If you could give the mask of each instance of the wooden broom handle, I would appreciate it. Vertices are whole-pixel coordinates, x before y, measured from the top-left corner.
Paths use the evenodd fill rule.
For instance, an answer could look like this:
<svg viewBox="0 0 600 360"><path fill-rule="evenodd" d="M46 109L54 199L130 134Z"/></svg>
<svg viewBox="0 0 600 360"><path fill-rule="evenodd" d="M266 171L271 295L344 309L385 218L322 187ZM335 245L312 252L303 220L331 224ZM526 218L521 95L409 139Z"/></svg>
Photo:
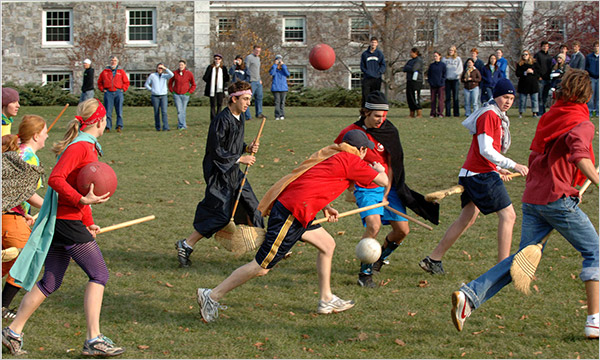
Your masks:
<svg viewBox="0 0 600 360"><path fill-rule="evenodd" d="M100 233L103 233L119 229L137 224L155 219L155 215L152 215L148 216L132 220L117 224L106 227L100 229Z"/></svg>
<svg viewBox="0 0 600 360"><path fill-rule="evenodd" d="M398 215L403 217L410 221L411 221L431 231L433 231L433 229L432 227L428 225L397 210L389 206L385 206L386 208L387 209L393 212Z"/></svg>
<svg viewBox="0 0 600 360"><path fill-rule="evenodd" d="M344 212L339 214L338 217L339 218L347 216L352 215L365 211L377 208L388 205L390 203L386 201L380 203L360 208ZM313 225L320 224L328 221L328 217L324 217L319 219L312 222Z"/></svg>
<svg viewBox="0 0 600 360"><path fill-rule="evenodd" d="M69 103L67 103L64 107L63 109L55 119L48 129L46 130L49 132L58 120L63 114L69 106Z"/></svg>
<svg viewBox="0 0 600 360"><path fill-rule="evenodd" d="M580 197L584 194L587 189L591 184L591 180L587 179L584 183L579 191L579 197ZM600 168L600 167L597 167L596 170L596 172L598 172Z"/></svg>

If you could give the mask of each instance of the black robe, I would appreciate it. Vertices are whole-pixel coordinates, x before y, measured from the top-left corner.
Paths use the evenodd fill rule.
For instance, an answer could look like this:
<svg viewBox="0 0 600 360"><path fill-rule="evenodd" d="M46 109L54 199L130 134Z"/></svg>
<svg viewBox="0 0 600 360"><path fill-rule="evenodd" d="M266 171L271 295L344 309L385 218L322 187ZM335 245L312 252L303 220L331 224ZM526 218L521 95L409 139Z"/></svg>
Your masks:
<svg viewBox="0 0 600 360"><path fill-rule="evenodd" d="M392 183L395 187L398 195L405 207L409 208L422 217L426 219L435 225L439 225L439 204L426 201L423 195L410 189L405 182L405 178L403 150L401 144L397 128L388 120L384 121L380 128L366 128L363 117L354 124L361 127L374 138L383 145L391 157L391 165L393 173Z"/></svg>
<svg viewBox="0 0 600 360"><path fill-rule="evenodd" d="M203 171L206 184L205 197L197 206L193 227L206 238L210 237L229 223L235 202L243 177L243 173L236 162L244 152L246 145L244 141L244 132L245 116L242 112L238 121L234 116L227 107L211 121L207 138L206 150L203 162ZM258 201L247 179L246 179L236 214L235 219L242 223L264 228L264 223L261 214L257 209Z"/></svg>

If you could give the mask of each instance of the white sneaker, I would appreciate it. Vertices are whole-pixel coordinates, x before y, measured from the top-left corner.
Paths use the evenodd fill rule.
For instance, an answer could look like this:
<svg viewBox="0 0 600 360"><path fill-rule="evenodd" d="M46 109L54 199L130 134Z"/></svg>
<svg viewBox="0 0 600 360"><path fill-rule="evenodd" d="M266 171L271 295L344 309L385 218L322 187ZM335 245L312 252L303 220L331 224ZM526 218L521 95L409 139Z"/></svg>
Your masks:
<svg viewBox="0 0 600 360"><path fill-rule="evenodd" d="M321 300L319 301L318 308L317 312L320 314L324 314L337 313L347 310L353 307L356 303L352 300L342 300L334 294L332 298L329 302L325 302Z"/></svg>
<svg viewBox="0 0 600 360"><path fill-rule="evenodd" d="M469 317L471 313L471 307L465 295L462 291L455 291L452 295L452 304L453 306L451 312L452 320L454 324L458 331L462 331L464 323L467 317Z"/></svg>
<svg viewBox="0 0 600 360"><path fill-rule="evenodd" d="M598 322L594 323L591 323L586 321L585 328L585 334L588 339L598 339L600 334L599 333L599 324Z"/></svg>
<svg viewBox="0 0 600 360"><path fill-rule="evenodd" d="M197 288L197 301L200 306L200 313L203 319L207 322L211 322L215 321L218 317L219 303L215 301L210 298L211 289L201 288Z"/></svg>
<svg viewBox="0 0 600 360"><path fill-rule="evenodd" d="M284 120L286 119L282 116L281 118L280 116L280 120Z"/></svg>

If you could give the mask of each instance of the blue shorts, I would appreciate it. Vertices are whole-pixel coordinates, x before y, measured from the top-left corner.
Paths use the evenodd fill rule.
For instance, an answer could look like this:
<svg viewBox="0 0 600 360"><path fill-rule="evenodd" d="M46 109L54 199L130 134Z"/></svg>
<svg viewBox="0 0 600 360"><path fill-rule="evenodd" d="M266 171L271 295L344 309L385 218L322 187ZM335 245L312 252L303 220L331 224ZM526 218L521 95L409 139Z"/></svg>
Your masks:
<svg viewBox="0 0 600 360"><path fill-rule="evenodd" d="M464 208L469 202L473 202L481 212L485 215L499 211L511 205L511 200L500 176L497 172L489 172L467 177L459 177L459 184L464 187L464 191L461 196L461 206Z"/></svg>
<svg viewBox="0 0 600 360"><path fill-rule="evenodd" d="M256 262L264 269L271 269L286 255L296 242L300 240L303 234L307 231L318 229L322 225L312 225L312 220L306 228L293 216L291 212L278 201L276 201L270 212L267 229L264 241L259 248L255 257Z"/></svg>
<svg viewBox="0 0 600 360"><path fill-rule="evenodd" d="M355 186L354 195L356 199L356 203L359 208L380 203L383 199L385 191L385 187L370 188L366 188ZM364 226L366 227L365 217L371 215L382 215L382 225L389 225L389 221L408 221L403 217L398 215L382 207L381 207L361 212L360 215ZM403 213L406 213L406 209L397 194L395 187L392 187L388 195L389 206Z"/></svg>

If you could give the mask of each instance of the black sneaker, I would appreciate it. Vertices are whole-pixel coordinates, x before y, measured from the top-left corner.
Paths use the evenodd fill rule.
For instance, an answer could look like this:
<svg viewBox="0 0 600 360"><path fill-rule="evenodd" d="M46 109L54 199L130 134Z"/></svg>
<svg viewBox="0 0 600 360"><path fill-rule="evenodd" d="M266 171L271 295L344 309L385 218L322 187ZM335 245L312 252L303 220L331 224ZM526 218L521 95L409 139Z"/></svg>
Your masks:
<svg viewBox="0 0 600 360"><path fill-rule="evenodd" d="M9 327L2 328L2 342L3 346L7 348L11 353L11 354L16 356L21 355L27 354L27 351L22 350L23 342L23 333L18 337L12 336Z"/></svg>
<svg viewBox="0 0 600 360"><path fill-rule="evenodd" d="M4 307L2 307L2 318L4 319L8 319L10 320L15 318L16 317L16 313L15 309L11 309Z"/></svg>
<svg viewBox="0 0 600 360"><path fill-rule="evenodd" d="M373 281L372 276L371 274L359 274L358 281L357 279L357 284L362 287L371 288L376 288L377 284Z"/></svg>
<svg viewBox="0 0 600 360"><path fill-rule="evenodd" d="M194 249L185 247L183 243L185 239L181 239L183 240L180 240L175 243L175 247L177 250L178 256L178 260L180 264L180 267L188 267L190 266L192 262L189 258Z"/></svg>
<svg viewBox="0 0 600 360"><path fill-rule="evenodd" d="M124 348L116 346L111 339L101 334L93 342L85 341L83 347L82 351L82 355L87 356L101 356L106 357L119 355L125 352Z"/></svg>
<svg viewBox="0 0 600 360"><path fill-rule="evenodd" d="M427 257L420 261L419 266L425 271L435 275L436 274L441 274L439 275L445 274L441 261L437 262L432 261L428 255Z"/></svg>
<svg viewBox="0 0 600 360"><path fill-rule="evenodd" d="M385 266L386 264L386 262L384 260L380 259L373 264L372 271L375 273L379 273L384 264Z"/></svg>

